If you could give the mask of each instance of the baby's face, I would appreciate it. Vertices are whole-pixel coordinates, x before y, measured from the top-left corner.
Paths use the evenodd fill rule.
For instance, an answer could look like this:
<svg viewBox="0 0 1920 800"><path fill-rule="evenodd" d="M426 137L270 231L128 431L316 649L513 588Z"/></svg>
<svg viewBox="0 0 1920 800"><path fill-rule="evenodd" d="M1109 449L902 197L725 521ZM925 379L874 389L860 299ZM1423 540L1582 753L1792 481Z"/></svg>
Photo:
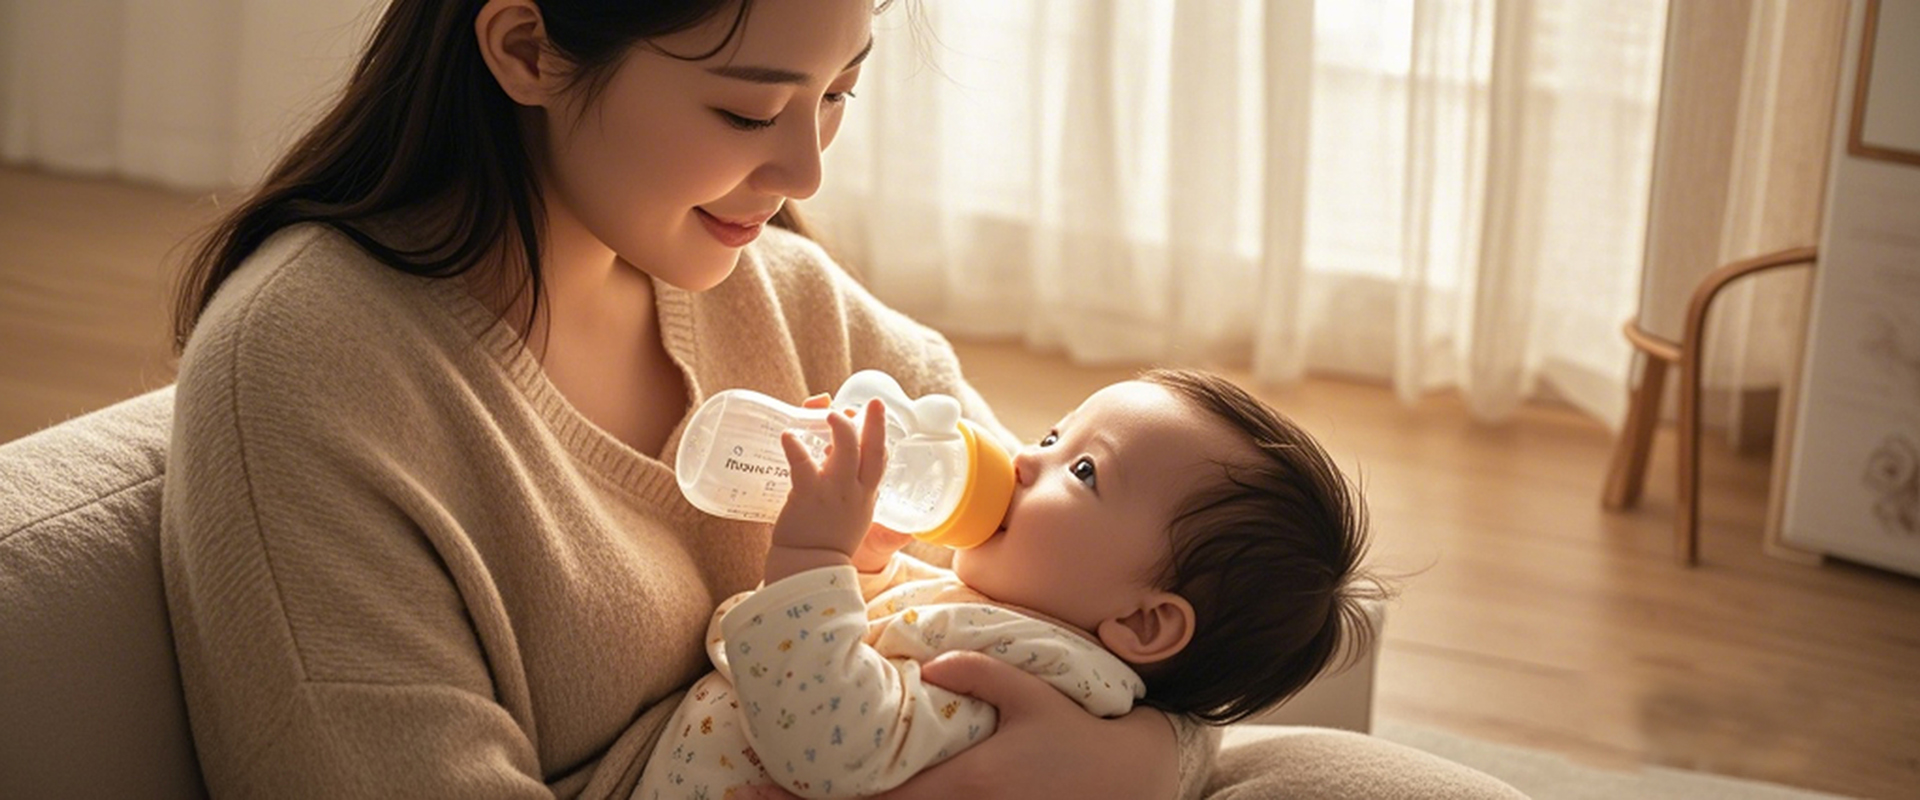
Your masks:
<svg viewBox="0 0 1920 800"><path fill-rule="evenodd" d="M1190 406L1164 387L1136 380L1107 386L1091 396L1037 443L1026 447L1015 457L1016 489L1001 530L981 546L956 553L953 566L963 582L998 601L1026 607L1092 631L1101 621L1131 613L1140 598L1156 590L1150 582L1170 552L1169 524L1189 496L1221 475L1217 462L1244 461L1247 447L1226 424Z"/></svg>

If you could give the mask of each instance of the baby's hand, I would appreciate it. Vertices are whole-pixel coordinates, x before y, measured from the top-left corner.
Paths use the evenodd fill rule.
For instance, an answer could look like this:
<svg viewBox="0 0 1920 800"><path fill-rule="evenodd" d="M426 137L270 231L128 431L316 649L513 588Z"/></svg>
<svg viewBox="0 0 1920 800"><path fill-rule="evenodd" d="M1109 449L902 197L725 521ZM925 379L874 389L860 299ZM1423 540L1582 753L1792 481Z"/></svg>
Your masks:
<svg viewBox="0 0 1920 800"><path fill-rule="evenodd" d="M852 556L852 563L861 573L876 573L885 569L895 553L913 541L913 536L897 532L876 523L869 528L865 538Z"/></svg>
<svg viewBox="0 0 1920 800"><path fill-rule="evenodd" d="M782 433L781 441L790 466L792 489L772 531L773 546L812 550L830 550L851 558L868 534L881 478L886 466L884 406L876 398L866 406L862 429L856 432L853 421L838 413L829 415L828 424L833 438L821 462L816 463L793 432Z"/></svg>

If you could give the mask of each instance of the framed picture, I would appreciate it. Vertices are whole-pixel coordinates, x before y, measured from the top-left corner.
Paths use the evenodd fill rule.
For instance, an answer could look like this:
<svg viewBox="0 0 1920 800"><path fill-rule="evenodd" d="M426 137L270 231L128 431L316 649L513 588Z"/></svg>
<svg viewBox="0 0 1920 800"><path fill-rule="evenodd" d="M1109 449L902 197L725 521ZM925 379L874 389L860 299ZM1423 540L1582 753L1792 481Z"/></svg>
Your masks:
<svg viewBox="0 0 1920 800"><path fill-rule="evenodd" d="M1920 0L1866 0L1865 14L1847 151L1852 155L1920 166Z"/></svg>

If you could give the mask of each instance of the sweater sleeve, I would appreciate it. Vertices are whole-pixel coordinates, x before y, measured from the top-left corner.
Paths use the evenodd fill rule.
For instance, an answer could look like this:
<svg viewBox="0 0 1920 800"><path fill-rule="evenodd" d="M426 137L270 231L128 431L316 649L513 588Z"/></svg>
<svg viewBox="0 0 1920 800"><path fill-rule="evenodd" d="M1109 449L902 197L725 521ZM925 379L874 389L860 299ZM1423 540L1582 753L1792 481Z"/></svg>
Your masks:
<svg viewBox="0 0 1920 800"><path fill-rule="evenodd" d="M196 746L208 787L215 796L427 796L552 797L540 773L527 707L507 704L526 692L510 682L518 664L481 650L471 598L488 596L491 586L458 583L452 570L474 553L452 537L428 535L419 521L443 512L400 463L398 421L431 417L408 374L418 360L348 340L272 300L277 272L255 269L232 278L204 319L182 364L163 507L162 550L166 589Z"/></svg>
<svg viewBox="0 0 1920 800"><path fill-rule="evenodd" d="M749 739L767 774L784 788L804 797L862 797L888 790L992 733L996 713L990 705L922 682L915 661L888 658L862 640L868 624L852 567L834 567L807 571L763 588L728 612L723 622L729 675L736 691Z"/></svg>

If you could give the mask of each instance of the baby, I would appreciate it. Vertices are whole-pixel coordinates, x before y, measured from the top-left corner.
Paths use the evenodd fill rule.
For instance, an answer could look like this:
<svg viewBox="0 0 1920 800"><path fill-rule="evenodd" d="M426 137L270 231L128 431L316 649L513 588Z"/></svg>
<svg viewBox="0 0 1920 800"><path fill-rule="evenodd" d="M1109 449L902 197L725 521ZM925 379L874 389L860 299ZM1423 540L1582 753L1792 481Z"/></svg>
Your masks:
<svg viewBox="0 0 1920 800"><path fill-rule="evenodd" d="M1378 586L1358 566L1366 548L1364 512L1356 492L1315 440L1284 417L1228 381L1200 372L1159 370L1099 390L1014 459L1016 490L1000 529L984 544L954 553L950 571L898 553L910 539L870 524L885 463L883 407L870 402L860 431L846 416L831 416L832 446L818 463L790 432L781 439L792 470L792 491L773 529L764 587L721 603L710 626L708 651L717 671L696 682L657 742L635 798L726 797L740 786L772 784L805 797L865 796L885 791L991 734L996 719L992 706L921 681L918 665L946 651L980 651L1039 676L1098 716L1123 716L1136 703L1221 724L1244 718L1285 700L1326 668L1344 642L1352 646L1372 636L1358 602Z"/></svg>

